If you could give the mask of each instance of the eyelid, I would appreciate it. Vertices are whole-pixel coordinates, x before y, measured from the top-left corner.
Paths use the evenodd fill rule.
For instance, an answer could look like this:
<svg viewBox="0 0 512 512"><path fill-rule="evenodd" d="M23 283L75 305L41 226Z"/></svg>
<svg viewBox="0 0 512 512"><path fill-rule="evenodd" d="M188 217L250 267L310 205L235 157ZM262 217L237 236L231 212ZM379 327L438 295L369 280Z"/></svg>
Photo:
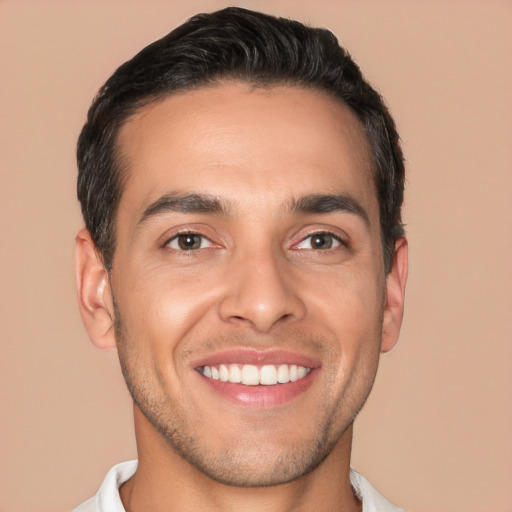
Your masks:
<svg viewBox="0 0 512 512"><path fill-rule="evenodd" d="M169 248L169 244L174 240L181 236L192 235L196 235L201 237L206 240L210 243L210 247L217 246L219 245L213 242L211 238L203 233L199 229L187 228L183 228L173 233L172 236L167 236L164 241L161 245L161 248L166 249L164 248ZM173 250L181 252L192 252L193 250L189 251L185 251L181 249L170 248ZM196 251L201 249L195 249Z"/></svg>
<svg viewBox="0 0 512 512"><path fill-rule="evenodd" d="M292 246L292 248L296 248L308 239L314 236L323 235L331 236L335 241L339 242L339 245L343 247L348 247L348 243L345 237L328 229L323 229L319 228L321 229L316 229L312 230L307 233L302 235L299 241L295 242ZM334 250L338 247L334 247L329 249L325 249L322 251L326 252L330 250ZM318 249L319 251L322 249Z"/></svg>

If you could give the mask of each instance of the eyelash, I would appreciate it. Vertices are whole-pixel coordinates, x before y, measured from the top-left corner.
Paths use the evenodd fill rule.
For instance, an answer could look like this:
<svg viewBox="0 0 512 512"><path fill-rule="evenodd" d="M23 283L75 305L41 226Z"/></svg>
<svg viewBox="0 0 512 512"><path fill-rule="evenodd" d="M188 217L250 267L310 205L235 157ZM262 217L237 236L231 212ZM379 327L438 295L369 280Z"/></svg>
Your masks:
<svg viewBox="0 0 512 512"><path fill-rule="evenodd" d="M344 240L339 236L331 232L327 231L316 231L312 233L301 239L301 241L293 247L296 247L302 244L309 239L313 239L315 237L330 237L332 241L336 242L340 245L338 246L347 247L348 245L345 240ZM326 252L332 250L334 250L338 247L330 247L326 249L316 248L317 251L322 251ZM306 250L315 250L315 248L305 249Z"/></svg>
<svg viewBox="0 0 512 512"><path fill-rule="evenodd" d="M176 240L177 241L182 237L201 237L201 246L204 240L208 241L210 244L214 244L208 237L201 233L193 231L183 231L174 235L165 241L162 247L165 248L169 248L177 252L184 253L191 253L196 251L200 249L205 249L204 247L184 249L183 248L179 249L170 247L171 243Z"/></svg>
<svg viewBox="0 0 512 512"><path fill-rule="evenodd" d="M192 253L202 249L206 249L207 247L190 248L186 249L182 247L180 248L173 248L169 246L173 241L177 241L182 237L190 236L191 237L199 237L202 239L199 245L202 245L205 240L214 245L210 238L201 233L193 231L184 231L174 235L165 241L165 242L161 247L170 249L179 253ZM295 248L306 242L309 239L313 240L313 237L330 237L332 241L338 242L339 246L347 247L349 245L340 236L328 231L318 231L309 234L300 240L301 241L293 246ZM317 248L316 249L318 251L326 252L338 248L337 247L328 247L327 249ZM315 250L314 246L303 250Z"/></svg>

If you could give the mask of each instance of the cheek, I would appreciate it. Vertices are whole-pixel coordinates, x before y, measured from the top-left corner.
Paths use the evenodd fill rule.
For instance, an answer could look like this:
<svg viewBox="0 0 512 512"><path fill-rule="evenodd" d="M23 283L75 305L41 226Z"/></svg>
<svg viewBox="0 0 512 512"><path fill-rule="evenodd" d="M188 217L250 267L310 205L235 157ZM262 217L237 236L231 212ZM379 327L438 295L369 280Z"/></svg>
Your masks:
<svg viewBox="0 0 512 512"><path fill-rule="evenodd" d="M384 280L380 278L370 266L364 269L350 268L343 268L323 276L311 276L309 284L303 283L309 290L307 297L310 313L317 318L321 318L321 322L330 328L335 336L346 343L360 344L362 339L373 338L375 334L380 334L382 319L384 299Z"/></svg>
<svg viewBox="0 0 512 512"><path fill-rule="evenodd" d="M316 280L316 286L309 295L309 313L326 332L328 338L334 340L333 349L338 353L329 359L337 362L337 366L332 370L334 377L347 385L351 382L358 387L370 378L377 368L380 351L382 328L383 302L384 289L375 273L369 269L365 272L337 272L324 281Z"/></svg>
<svg viewBox="0 0 512 512"><path fill-rule="evenodd" d="M164 266L137 273L135 278L131 279L129 272L124 273L122 281L115 287L116 299L126 332L130 335L132 342L142 345L156 354L163 353L168 358L169 352L177 349L182 339L210 313L218 285L190 272L177 272Z"/></svg>

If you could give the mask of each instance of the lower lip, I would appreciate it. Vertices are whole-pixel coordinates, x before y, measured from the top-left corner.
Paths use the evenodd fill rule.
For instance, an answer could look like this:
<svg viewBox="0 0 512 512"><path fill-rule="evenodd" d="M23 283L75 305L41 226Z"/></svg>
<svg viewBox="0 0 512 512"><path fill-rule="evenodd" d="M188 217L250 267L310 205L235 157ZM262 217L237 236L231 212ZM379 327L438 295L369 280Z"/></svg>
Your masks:
<svg viewBox="0 0 512 512"><path fill-rule="evenodd" d="M226 382L206 377L199 373L197 374L203 381L207 385L223 398L232 403L242 406L261 408L268 408L280 406L290 402L305 392L311 385L314 381L318 373L318 369L312 369L308 375L296 381L283 384L279 384L267 386L263 385L252 386L248 386L241 384Z"/></svg>

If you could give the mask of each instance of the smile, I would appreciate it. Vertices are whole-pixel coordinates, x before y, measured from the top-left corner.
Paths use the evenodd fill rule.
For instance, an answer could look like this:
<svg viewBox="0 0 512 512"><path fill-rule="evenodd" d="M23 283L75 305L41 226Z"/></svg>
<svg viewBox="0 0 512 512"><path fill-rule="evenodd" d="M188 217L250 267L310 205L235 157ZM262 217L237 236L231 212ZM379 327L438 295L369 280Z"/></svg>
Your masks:
<svg viewBox="0 0 512 512"><path fill-rule="evenodd" d="M270 364L259 366L248 364L234 364L207 365L199 367L198 370L202 375L209 379L245 385L246 386L259 386L257 385L270 386L294 382L302 379L310 373L311 368L292 364L284 364L274 365Z"/></svg>

